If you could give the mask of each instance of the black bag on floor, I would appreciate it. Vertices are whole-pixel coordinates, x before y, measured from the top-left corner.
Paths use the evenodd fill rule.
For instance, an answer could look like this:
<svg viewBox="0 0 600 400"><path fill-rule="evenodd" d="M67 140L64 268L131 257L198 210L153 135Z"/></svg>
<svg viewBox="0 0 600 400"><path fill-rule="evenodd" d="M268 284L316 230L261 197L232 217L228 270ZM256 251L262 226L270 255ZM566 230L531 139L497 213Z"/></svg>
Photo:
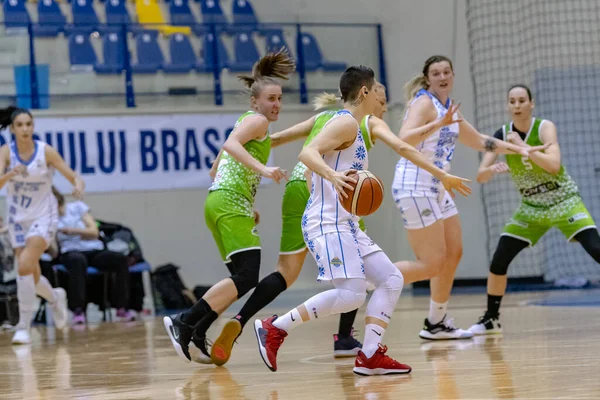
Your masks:
<svg viewBox="0 0 600 400"><path fill-rule="evenodd" d="M156 290L159 294L165 309L176 310L180 310L188 308L192 306L194 302L190 295L190 291L185 286L178 272L179 267L170 263L157 267L152 274Z"/></svg>

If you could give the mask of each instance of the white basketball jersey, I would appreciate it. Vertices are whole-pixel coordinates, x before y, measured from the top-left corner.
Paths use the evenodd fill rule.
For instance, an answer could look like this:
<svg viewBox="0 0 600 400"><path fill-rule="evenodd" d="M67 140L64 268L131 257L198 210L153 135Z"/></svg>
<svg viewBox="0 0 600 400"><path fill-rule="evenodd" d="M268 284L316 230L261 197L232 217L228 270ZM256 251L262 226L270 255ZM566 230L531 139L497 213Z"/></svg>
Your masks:
<svg viewBox="0 0 600 400"><path fill-rule="evenodd" d="M440 193L444 193L444 188L440 181L434 177L428 172L421 169L407 159L401 159L397 162L393 186L394 190L408 191L414 196L437 197ZM432 162L438 167L446 171L450 171L450 166L459 132L459 123L454 123L438 130L421 143L415 147ZM447 108L450 104L450 98L445 106L435 96L422 88L415 96L411 103L421 96L426 95L432 100L437 112L437 118L441 118L445 116L448 110Z"/></svg>
<svg viewBox="0 0 600 400"><path fill-rule="evenodd" d="M350 232L356 229L359 218L346 211L341 205L338 199L338 195L334 188L333 184L313 172L311 193L302 220L302 230L306 241L325 234L335 232ZM368 157L364 140L357 121L356 126L357 135L355 140L348 148L323 155L323 159L327 165L336 171L342 171L352 169L359 170L368 169ZM339 117L349 118L354 116L347 110L340 110L324 126Z"/></svg>
<svg viewBox="0 0 600 400"><path fill-rule="evenodd" d="M9 171L21 164L25 165L27 169L23 174L16 176L9 180L7 191L7 203L9 223L21 222L35 219L48 214L53 211L57 203L51 189L54 172L54 168L48 166L46 161L45 152L46 143L39 141L35 141L35 150L30 160L21 160L16 147L16 142L13 141L10 145L10 160Z"/></svg>

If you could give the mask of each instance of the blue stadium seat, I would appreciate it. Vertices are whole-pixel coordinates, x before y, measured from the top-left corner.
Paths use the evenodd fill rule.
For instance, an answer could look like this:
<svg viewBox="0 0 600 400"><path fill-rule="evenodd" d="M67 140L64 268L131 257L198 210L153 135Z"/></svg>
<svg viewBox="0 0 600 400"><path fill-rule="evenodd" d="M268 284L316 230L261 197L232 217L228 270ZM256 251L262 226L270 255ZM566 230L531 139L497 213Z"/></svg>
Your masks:
<svg viewBox="0 0 600 400"><path fill-rule="evenodd" d="M254 11L252 4L247 0L233 0L232 4L233 26L231 26L230 31L244 32L255 31L259 31L259 24L258 19Z"/></svg>
<svg viewBox="0 0 600 400"><path fill-rule="evenodd" d="M97 29L100 23L93 6L93 0L72 0L71 5L73 17L73 25L78 29L85 27L89 27L90 31Z"/></svg>
<svg viewBox="0 0 600 400"><path fill-rule="evenodd" d="M170 21L172 25L179 26L194 26L197 22L189 7L188 0L170 0L169 5Z"/></svg>
<svg viewBox="0 0 600 400"><path fill-rule="evenodd" d="M329 72L344 71L347 67L347 63L335 62L324 60L318 43L313 35L309 33L303 32L302 35L302 40L305 71L312 72L321 69Z"/></svg>
<svg viewBox="0 0 600 400"><path fill-rule="evenodd" d="M62 13L57 3L53 0L40 0L38 3L38 24L34 26L34 32L36 36L45 37L54 37L64 30L66 22L65 16Z"/></svg>
<svg viewBox="0 0 600 400"><path fill-rule="evenodd" d="M4 0L3 5L4 21L6 28L18 28L27 27L30 21L30 17L27 10L25 6L26 2L22 0Z"/></svg>
<svg viewBox="0 0 600 400"><path fill-rule="evenodd" d="M200 0L200 7L202 15L202 19L204 24L219 23L215 27L216 31L219 32L225 31L229 28L229 24L227 19L221 7L219 0Z"/></svg>
<svg viewBox="0 0 600 400"><path fill-rule="evenodd" d="M97 63L97 56L90 42L89 33L85 32L73 32L69 35L68 42L70 63L72 70L91 70Z"/></svg>
<svg viewBox="0 0 600 400"><path fill-rule="evenodd" d="M136 36L137 63L131 66L134 73L155 73L162 68L165 63L163 54L158 43L158 31L150 30L145 30L137 32Z"/></svg>
<svg viewBox="0 0 600 400"><path fill-rule="evenodd" d="M274 30L266 34L266 52L275 52L279 51L282 47L287 49L289 54L292 55L291 50L288 44L285 39L284 34L282 30Z"/></svg>
<svg viewBox="0 0 600 400"><path fill-rule="evenodd" d="M203 45L203 49L202 49L205 68L205 72L209 72L213 71L215 63L219 69L228 68L230 63L229 56L221 38L217 36L216 42L218 54L218 62L214 59L213 52L213 48L214 38L211 32L204 36Z"/></svg>
<svg viewBox="0 0 600 400"><path fill-rule="evenodd" d="M97 74L120 74L124 68L124 45L123 36L118 29L105 32L102 37L103 49L103 64L97 64L95 70Z"/></svg>
<svg viewBox="0 0 600 400"><path fill-rule="evenodd" d="M198 68L205 70L203 65L199 64L189 38L185 35L177 33L170 36L169 41L169 46L171 62L164 65L164 73L185 73Z"/></svg>
<svg viewBox="0 0 600 400"><path fill-rule="evenodd" d="M254 64L260 57L259 53L250 33L239 33L235 36L234 43L235 61L229 65L229 69L234 72L251 71Z"/></svg>
<svg viewBox="0 0 600 400"><path fill-rule="evenodd" d="M106 24L111 28L115 28L115 25L122 24L129 24L131 20L126 7L126 0L105 0Z"/></svg>

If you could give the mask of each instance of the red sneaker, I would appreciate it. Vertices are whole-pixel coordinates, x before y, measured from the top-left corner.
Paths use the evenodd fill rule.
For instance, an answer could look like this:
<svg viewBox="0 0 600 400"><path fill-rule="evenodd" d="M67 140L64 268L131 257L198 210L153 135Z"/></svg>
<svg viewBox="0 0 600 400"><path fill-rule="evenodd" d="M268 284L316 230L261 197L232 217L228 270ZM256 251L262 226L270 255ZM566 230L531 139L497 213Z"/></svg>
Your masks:
<svg viewBox="0 0 600 400"><path fill-rule="evenodd" d="M255 320L254 326L260 354L264 362L269 369L274 372L277 370L277 353L285 338L288 335L287 332L274 326L272 323L277 319L277 315L263 320Z"/></svg>
<svg viewBox="0 0 600 400"><path fill-rule="evenodd" d="M367 358L363 352L359 351L355 362L354 373L361 375L377 375L400 374L407 374L411 372L412 368L405 364L400 363L385 354L387 350L387 346L379 344L379 348L371 358Z"/></svg>

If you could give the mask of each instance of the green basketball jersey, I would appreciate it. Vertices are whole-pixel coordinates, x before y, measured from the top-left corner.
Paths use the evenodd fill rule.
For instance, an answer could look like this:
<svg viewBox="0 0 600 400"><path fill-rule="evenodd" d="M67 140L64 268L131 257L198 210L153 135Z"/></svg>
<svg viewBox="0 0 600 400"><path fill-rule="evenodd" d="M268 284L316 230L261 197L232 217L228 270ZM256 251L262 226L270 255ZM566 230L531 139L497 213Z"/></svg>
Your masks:
<svg viewBox="0 0 600 400"><path fill-rule="evenodd" d="M322 129L325 125L339 110L328 110L322 112L315 117L315 121L312 129L304 143L303 147L307 146ZM368 120L370 116L366 115L361 122L360 127L367 151L369 151L373 145L373 144L368 127ZM306 166L301 162L298 162L294 168L290 177L290 182L295 181L306 181L304 174L306 170Z"/></svg>
<svg viewBox="0 0 600 400"><path fill-rule="evenodd" d="M255 198L256 192L261 180L261 175L241 163L231 156L223 150L219 163L214 181L208 192L219 190L227 190L235 192L242 195L253 203ZM252 139L243 146L248 153L262 164L266 165L270 154L271 142L268 129L266 135L262 140ZM234 126L237 128L247 116L257 113L253 111L248 111L239 118Z"/></svg>
<svg viewBox="0 0 600 400"><path fill-rule="evenodd" d="M550 207L578 194L578 188L576 184L566 171L565 167L562 164L559 173L555 175L549 173L529 159L520 155L511 155L505 155L507 164L509 167L512 179L520 193L524 203L534 207ZM531 128L524 141L527 145L536 146L543 144L539 136L539 129L544 120L538 119L534 119ZM503 126L504 141L506 139L507 133L512 130L512 122Z"/></svg>

